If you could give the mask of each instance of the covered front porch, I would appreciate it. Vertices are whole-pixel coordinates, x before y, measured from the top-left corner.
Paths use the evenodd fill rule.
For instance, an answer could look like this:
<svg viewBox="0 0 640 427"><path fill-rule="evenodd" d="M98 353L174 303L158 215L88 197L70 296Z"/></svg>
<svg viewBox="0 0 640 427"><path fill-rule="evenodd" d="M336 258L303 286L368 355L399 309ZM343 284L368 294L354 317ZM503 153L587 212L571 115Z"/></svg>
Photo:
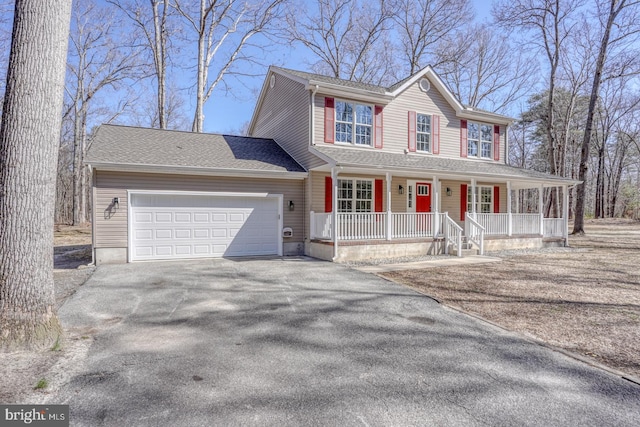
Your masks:
<svg viewBox="0 0 640 427"><path fill-rule="evenodd" d="M329 174L320 172L311 173L312 186L319 190L324 181L324 213L312 209L309 214L310 254L319 258L346 261L376 258L447 254L461 256L471 251L482 255L486 251L566 245L568 236L568 205L569 184L530 180L501 180L497 177L465 176L451 173L429 174L401 171L386 172L382 174L368 174L360 168L333 168ZM545 189L557 188L562 200L560 214L555 219L544 216ZM367 181L371 182L371 212L354 212L355 208L366 209L367 192L369 188ZM523 193L537 196L535 203L519 203ZM350 192L360 192L360 198L353 196L353 203L345 203L349 198ZM317 209L319 204L311 202L311 207Z"/></svg>

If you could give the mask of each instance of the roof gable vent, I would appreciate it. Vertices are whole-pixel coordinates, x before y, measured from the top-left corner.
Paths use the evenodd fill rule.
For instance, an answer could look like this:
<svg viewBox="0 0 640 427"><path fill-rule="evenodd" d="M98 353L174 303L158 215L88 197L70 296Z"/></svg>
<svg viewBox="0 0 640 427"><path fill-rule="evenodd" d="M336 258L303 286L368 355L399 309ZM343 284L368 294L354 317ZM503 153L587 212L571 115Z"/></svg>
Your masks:
<svg viewBox="0 0 640 427"><path fill-rule="evenodd" d="M426 93L427 92L429 91L430 87L430 83L428 79L426 78L422 78L419 82L419 86L422 91Z"/></svg>

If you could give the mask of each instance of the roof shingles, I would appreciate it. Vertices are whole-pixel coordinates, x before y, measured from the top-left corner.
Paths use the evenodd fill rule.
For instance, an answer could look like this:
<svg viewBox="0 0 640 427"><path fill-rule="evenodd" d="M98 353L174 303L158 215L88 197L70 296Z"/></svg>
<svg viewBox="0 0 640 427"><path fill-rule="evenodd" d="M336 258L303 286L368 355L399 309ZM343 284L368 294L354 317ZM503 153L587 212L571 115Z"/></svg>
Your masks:
<svg viewBox="0 0 640 427"><path fill-rule="evenodd" d="M274 140L270 139L164 130L112 125L102 125L97 132L89 148L86 159L89 164L105 163L127 165L145 165L175 167L248 170L278 172L305 172L304 168L286 153Z"/></svg>

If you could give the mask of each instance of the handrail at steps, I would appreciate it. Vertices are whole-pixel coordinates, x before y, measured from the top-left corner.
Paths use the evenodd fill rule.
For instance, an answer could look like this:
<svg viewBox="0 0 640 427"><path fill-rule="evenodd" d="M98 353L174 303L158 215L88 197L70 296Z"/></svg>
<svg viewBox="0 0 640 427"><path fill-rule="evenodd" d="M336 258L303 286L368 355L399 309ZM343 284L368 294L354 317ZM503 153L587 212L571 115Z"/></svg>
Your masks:
<svg viewBox="0 0 640 427"><path fill-rule="evenodd" d="M484 255L484 238L485 228L479 223L470 216L467 211L465 220L466 236L469 242L476 244L479 248L480 252L480 255Z"/></svg>
<svg viewBox="0 0 640 427"><path fill-rule="evenodd" d="M443 213L445 219L444 223L445 247L445 254L448 255L449 253L449 244L453 244L457 249L457 256L462 258L462 241L463 229L454 221L449 217L448 212Z"/></svg>

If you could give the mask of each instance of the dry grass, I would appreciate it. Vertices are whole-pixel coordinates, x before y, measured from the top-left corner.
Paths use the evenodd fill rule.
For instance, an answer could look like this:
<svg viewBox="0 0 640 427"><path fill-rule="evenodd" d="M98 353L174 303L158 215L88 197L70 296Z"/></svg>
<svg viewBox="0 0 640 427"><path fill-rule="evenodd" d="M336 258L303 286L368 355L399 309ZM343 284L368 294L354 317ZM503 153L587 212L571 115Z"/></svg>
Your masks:
<svg viewBox="0 0 640 427"><path fill-rule="evenodd" d="M540 339L555 346L590 357L601 363L640 379L640 222L623 220L591 220L586 223L586 235L581 237L570 236L570 244L577 250L508 257L503 262L479 265L383 273L384 276L414 288L435 298L445 304L479 316L514 331Z"/></svg>

